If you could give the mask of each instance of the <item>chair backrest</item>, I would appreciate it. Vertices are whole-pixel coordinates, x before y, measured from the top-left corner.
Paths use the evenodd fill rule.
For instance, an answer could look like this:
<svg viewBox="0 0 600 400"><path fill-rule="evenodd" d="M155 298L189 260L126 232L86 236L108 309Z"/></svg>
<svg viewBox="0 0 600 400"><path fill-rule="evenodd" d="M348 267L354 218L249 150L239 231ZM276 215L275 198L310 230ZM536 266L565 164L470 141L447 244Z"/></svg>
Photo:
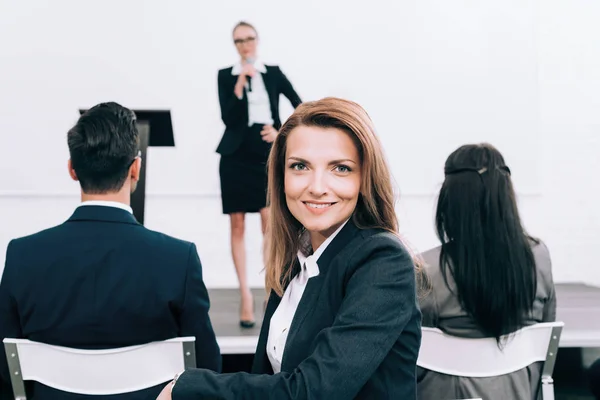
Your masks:
<svg viewBox="0 0 600 400"><path fill-rule="evenodd" d="M489 377L502 375L517 371L539 361L545 362L542 372L542 379L551 377L553 371L563 325L562 321L551 323L541 323L526 327L506 337L503 349L499 348L494 338L475 339L458 337L449 335L436 328L422 327L422 340L417 364L423 368L452 376L473 377Z"/></svg>
<svg viewBox="0 0 600 400"><path fill-rule="evenodd" d="M23 339L3 339L15 398L26 399L23 381L32 380L62 391L90 395L120 394L145 389L169 381L185 369L196 367L194 337L181 337L162 341L127 347L102 350L86 350L55 346Z"/></svg>

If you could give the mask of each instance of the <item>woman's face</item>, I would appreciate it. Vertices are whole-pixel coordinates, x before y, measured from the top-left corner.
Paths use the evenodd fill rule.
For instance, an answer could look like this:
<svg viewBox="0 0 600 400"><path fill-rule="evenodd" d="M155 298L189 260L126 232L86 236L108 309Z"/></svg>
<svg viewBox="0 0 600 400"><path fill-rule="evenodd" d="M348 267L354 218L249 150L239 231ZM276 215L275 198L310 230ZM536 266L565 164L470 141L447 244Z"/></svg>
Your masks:
<svg viewBox="0 0 600 400"><path fill-rule="evenodd" d="M242 60L255 59L256 57L258 40L256 31L250 27L246 26L239 26L234 30L233 35L234 43L239 54Z"/></svg>
<svg viewBox="0 0 600 400"><path fill-rule="evenodd" d="M314 251L353 214L359 197L361 182L361 166L358 150L348 133L336 128L325 128L309 126L299 126L290 133L287 139L285 161L284 186L287 206L293 216L310 232L312 245Z"/></svg>

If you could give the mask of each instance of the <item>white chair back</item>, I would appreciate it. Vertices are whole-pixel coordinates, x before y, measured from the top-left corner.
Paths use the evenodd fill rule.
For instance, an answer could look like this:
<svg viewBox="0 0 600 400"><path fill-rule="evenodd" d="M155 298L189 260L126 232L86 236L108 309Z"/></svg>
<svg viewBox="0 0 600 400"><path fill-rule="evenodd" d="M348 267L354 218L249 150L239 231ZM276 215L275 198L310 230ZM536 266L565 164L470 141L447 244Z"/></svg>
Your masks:
<svg viewBox="0 0 600 400"><path fill-rule="evenodd" d="M32 380L62 391L90 395L99 395L120 394L145 389L168 381L174 378L176 374L186 369L196 367L194 337L182 337L147 344L106 350L86 350L55 346L23 339L4 339L4 343L15 399L20 400L26 399L23 381Z"/></svg>
<svg viewBox="0 0 600 400"><path fill-rule="evenodd" d="M542 374L542 387L544 400L553 400L552 374L559 345L560 337L564 323L560 322L541 323L523 328L516 332L506 336L503 349L499 348L494 338L475 339L458 337L449 335L436 328L422 327L422 340L417 364L421 367L436 372L454 376L471 377L489 377L502 375L517 371L539 361L544 362Z"/></svg>

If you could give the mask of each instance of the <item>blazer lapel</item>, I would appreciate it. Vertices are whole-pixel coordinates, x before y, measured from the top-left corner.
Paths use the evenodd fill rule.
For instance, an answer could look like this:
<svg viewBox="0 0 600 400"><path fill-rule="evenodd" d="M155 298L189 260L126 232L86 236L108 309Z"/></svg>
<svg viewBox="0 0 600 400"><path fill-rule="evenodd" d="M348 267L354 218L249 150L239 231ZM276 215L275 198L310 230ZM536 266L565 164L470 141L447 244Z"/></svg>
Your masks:
<svg viewBox="0 0 600 400"><path fill-rule="evenodd" d="M270 101L271 111L274 120L279 112L277 111L278 105L278 94L276 91L277 85L273 80L275 77L273 71L269 72L271 68L267 67L267 72L261 73L266 90Z"/></svg>
<svg viewBox="0 0 600 400"><path fill-rule="evenodd" d="M289 334L287 338L282 361L282 370L284 370L287 355L293 346L294 338L301 327L310 311L314 309L317 300L321 292L326 273L330 263L335 257L358 231L358 229L351 219L342 229L325 250L316 262L319 267L319 275L309 279L291 324Z"/></svg>

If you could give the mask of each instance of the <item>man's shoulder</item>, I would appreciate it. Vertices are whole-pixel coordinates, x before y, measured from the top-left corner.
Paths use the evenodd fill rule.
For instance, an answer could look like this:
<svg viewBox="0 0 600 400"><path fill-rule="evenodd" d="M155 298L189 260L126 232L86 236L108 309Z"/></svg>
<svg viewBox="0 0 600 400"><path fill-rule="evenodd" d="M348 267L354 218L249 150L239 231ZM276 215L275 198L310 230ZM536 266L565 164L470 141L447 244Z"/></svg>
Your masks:
<svg viewBox="0 0 600 400"><path fill-rule="evenodd" d="M7 269L11 264L31 263L35 263L40 257L44 257L46 252L39 249L52 248L56 249L55 243L65 243L65 247L69 245L64 241L60 239L61 233L63 229L63 224L61 224L27 235L14 238L10 240L6 248L6 254L5 265Z"/></svg>
<svg viewBox="0 0 600 400"><path fill-rule="evenodd" d="M17 247L24 246L28 246L33 243L43 241L61 234L64 224L60 224L52 227L46 228L40 231L30 234L23 236L17 237L13 239L9 242L9 247L12 246Z"/></svg>
<svg viewBox="0 0 600 400"><path fill-rule="evenodd" d="M18 258L35 256L35 252L31 249L43 249L47 250L50 248L57 250L62 246L67 247L78 246L74 239L77 235L76 231L77 226L67 222L62 224L25 236L15 238L10 241L6 252ZM194 246L192 242L180 239L163 233L158 231L151 230L143 226L139 225L134 229L119 229L128 225L121 226L115 223L115 228L114 235L111 235L113 239L117 239L122 236L131 244L134 244L135 251L141 250L150 254L157 252L167 252L172 255L188 255ZM104 243L109 246L111 245L104 240L98 242L98 247L102 248Z"/></svg>
<svg viewBox="0 0 600 400"><path fill-rule="evenodd" d="M140 232L141 235L146 235L150 240L148 241L148 245L157 246L163 246L173 248L173 249L189 251L191 247L195 245L192 242L175 237L164 233L146 228L143 228Z"/></svg>

